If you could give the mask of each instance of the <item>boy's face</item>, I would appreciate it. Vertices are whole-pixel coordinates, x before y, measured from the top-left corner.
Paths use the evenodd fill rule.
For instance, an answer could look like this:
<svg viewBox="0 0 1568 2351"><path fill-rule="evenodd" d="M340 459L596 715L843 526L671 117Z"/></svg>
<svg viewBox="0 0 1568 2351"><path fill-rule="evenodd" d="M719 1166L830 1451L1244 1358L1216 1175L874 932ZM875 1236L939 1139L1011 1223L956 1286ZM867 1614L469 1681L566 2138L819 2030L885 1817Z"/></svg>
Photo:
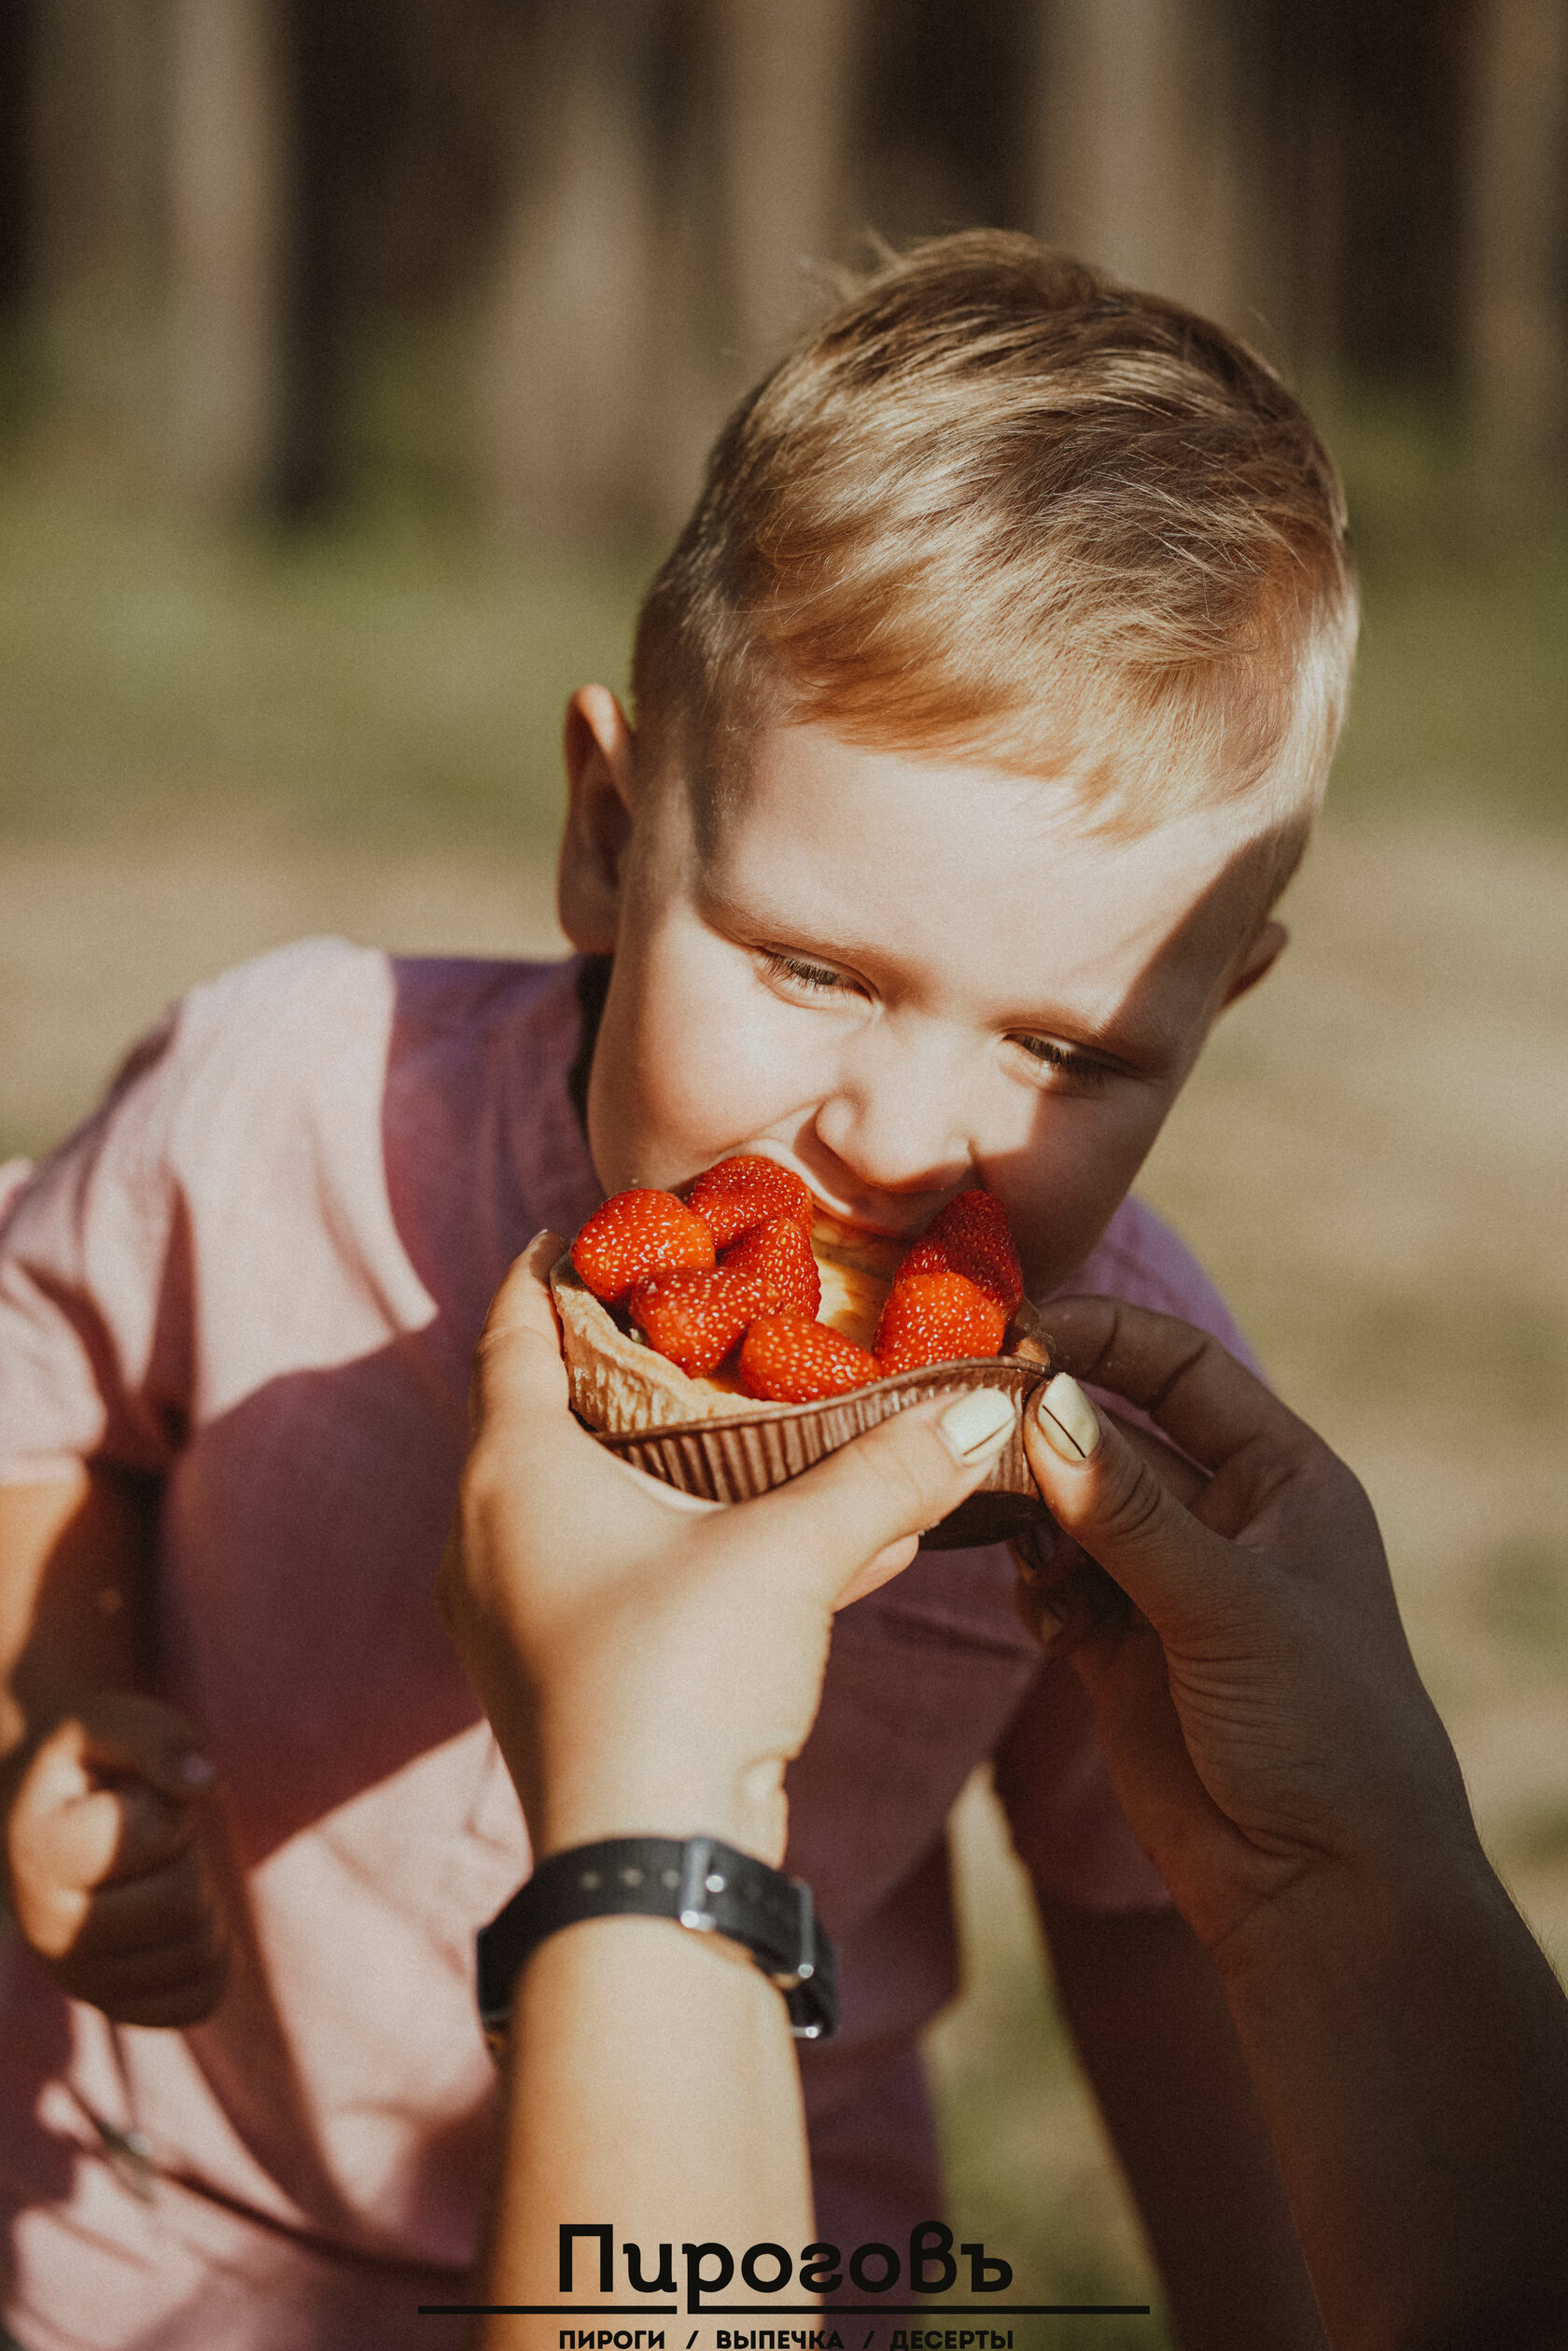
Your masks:
<svg viewBox="0 0 1568 2351"><path fill-rule="evenodd" d="M959 1189L982 1184L1006 1208L1031 1294L1042 1296L1081 1264L1130 1185L1222 1005L1268 968L1285 935L1267 919L1263 848L1238 845L1235 825L1206 810L1128 842L1095 837L1069 806L1067 787L958 763L903 758L848 746L819 726L776 728L758 743L748 788L701 847L679 779L637 779L635 744L610 695L590 688L575 701L567 736L574 802L562 864L563 922L578 945L616 958L588 1092L591 1151L607 1193L636 1184L675 1187L730 1154L759 1151L798 1170L825 1210L862 1227L910 1238Z"/></svg>

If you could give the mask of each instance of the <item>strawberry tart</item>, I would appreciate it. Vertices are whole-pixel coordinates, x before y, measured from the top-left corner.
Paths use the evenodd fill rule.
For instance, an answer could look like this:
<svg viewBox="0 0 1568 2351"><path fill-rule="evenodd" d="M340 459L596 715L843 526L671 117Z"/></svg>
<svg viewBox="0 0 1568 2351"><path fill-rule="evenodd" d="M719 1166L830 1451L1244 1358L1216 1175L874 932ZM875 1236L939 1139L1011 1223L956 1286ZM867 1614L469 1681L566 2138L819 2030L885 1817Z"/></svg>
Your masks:
<svg viewBox="0 0 1568 2351"><path fill-rule="evenodd" d="M696 1179L684 1195L641 1187L614 1195L587 1221L552 1275L575 1410L607 1436L694 1422L741 1420L833 1399L934 1364L978 1364L1001 1357L1036 1368L1045 1359L1033 1336L1017 1257L1000 1202L981 1189L959 1194L912 1246L853 1229L818 1213L807 1187L793 1172L762 1155L727 1158Z"/></svg>

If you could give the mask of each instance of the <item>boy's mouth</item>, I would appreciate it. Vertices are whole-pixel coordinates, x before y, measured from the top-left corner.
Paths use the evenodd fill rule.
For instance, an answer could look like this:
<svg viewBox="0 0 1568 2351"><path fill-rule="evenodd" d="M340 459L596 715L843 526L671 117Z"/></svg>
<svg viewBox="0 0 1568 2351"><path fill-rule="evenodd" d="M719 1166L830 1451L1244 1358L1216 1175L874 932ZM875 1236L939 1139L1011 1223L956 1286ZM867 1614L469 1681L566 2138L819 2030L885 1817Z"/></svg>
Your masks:
<svg viewBox="0 0 1568 2351"><path fill-rule="evenodd" d="M946 1202L964 1187L961 1182L933 1190L902 1196L861 1192L833 1182L822 1171L776 1140L763 1140L737 1146L738 1152L770 1158L801 1178L824 1214L855 1230L899 1241L911 1241L921 1234Z"/></svg>

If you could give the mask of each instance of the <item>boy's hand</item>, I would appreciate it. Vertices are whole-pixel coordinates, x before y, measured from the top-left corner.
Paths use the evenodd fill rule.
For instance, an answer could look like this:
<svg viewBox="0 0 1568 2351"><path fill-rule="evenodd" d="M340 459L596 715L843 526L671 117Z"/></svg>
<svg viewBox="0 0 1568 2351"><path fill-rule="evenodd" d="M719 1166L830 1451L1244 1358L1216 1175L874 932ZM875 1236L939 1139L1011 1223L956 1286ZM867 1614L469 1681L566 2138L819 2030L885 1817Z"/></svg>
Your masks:
<svg viewBox="0 0 1568 2351"><path fill-rule="evenodd" d="M206 1800L216 1776L189 1723L173 1708L137 1693L95 1694L7 1766L5 1846L10 1902L22 1935L62 1989L120 2022L157 2026L189 2025L210 2014L222 1995L228 1973L228 1932L221 1901L203 1845Z"/></svg>
<svg viewBox="0 0 1568 2351"><path fill-rule="evenodd" d="M1056 1584L1036 1577L1029 1596L1068 1649L1091 1697L1113 1784L1130 1822L1185 1916L1215 1954L1249 1918L1337 1873L1420 1866L1440 1849L1464 1868L1478 1850L1454 1753L1415 1670L1401 1625L1375 1516L1357 1480L1325 1444L1211 1338L1179 1322L1101 1298L1068 1298L1043 1311L1054 1364L1145 1409L1190 1459L1175 1460L1141 1431L1136 1443L1067 1378L1043 1389L1024 1420L1028 1457L1057 1521L1089 1558Z"/></svg>

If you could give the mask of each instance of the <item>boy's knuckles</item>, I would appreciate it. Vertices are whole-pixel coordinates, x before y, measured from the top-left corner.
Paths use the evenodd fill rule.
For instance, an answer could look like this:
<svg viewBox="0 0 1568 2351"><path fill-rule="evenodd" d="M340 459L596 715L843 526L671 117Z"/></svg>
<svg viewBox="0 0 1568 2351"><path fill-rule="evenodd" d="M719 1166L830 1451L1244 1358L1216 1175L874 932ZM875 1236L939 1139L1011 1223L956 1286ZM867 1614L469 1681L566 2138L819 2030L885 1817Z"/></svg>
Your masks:
<svg viewBox="0 0 1568 2351"><path fill-rule="evenodd" d="M175 1938L114 1954L105 1960L121 1989L130 1992L156 1991L187 1985L227 1966L227 1945L206 1925Z"/></svg>
<svg viewBox="0 0 1568 2351"><path fill-rule="evenodd" d="M222 1932L221 1910L205 1878L195 1872L168 1872L104 1888L87 1900L74 1945L84 1952L136 1952L187 1939L220 1938Z"/></svg>
<svg viewBox="0 0 1568 2351"><path fill-rule="evenodd" d="M17 1884L40 1891L47 1889L77 1894L100 1882L111 1869L119 1842L119 1819L89 1798L88 1804L22 1815L14 1820L8 1843L9 1868Z"/></svg>
<svg viewBox="0 0 1568 2351"><path fill-rule="evenodd" d="M119 2023L175 2029L204 2022L218 2005L228 1985L229 1968L228 1954L208 1954L196 1964L176 1970L151 1974L146 1981L131 1980L125 1973L102 1972L96 1977L85 1976L78 1987L63 1986Z"/></svg>
<svg viewBox="0 0 1568 2351"><path fill-rule="evenodd" d="M77 1947L89 1904L86 1896L12 1883L13 1912L23 1939L38 1956L49 1962L60 1962Z"/></svg>

